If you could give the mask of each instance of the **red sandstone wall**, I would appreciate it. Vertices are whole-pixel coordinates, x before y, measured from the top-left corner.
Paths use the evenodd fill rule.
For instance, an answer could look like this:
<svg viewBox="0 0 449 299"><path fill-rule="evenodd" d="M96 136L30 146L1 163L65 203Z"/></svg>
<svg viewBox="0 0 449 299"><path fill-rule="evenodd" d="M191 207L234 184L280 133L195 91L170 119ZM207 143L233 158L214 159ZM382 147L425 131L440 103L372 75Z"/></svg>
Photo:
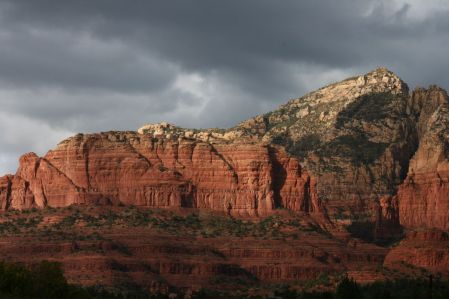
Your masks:
<svg viewBox="0 0 449 299"><path fill-rule="evenodd" d="M439 106L429 117L427 124L423 129L423 135L420 140L419 148L410 162L408 175L405 181L399 188L397 196L399 203L399 213L401 225L408 227L431 227L443 229L449 229L449 143L449 119L447 116L449 112L449 105L445 103ZM430 104L432 98L428 98Z"/></svg>
<svg viewBox="0 0 449 299"><path fill-rule="evenodd" d="M99 203L121 203L155 207L189 207L228 211L235 215L248 216L266 215L276 208L283 207L294 211L317 212L323 210L315 192L315 181L304 171L297 160L287 155L283 149L271 147L257 142L209 143L188 139L169 140L165 139L158 140L149 135L143 135L132 132L110 132L100 134L84 135L80 134L61 143L55 150L49 151L45 157L41 158L32 153L24 155L20 160L20 166L15 176L0 178L0 205L3 210L9 207L18 209L49 206L59 207L74 204Z"/></svg>
<svg viewBox="0 0 449 299"><path fill-rule="evenodd" d="M443 89L434 86L427 89L417 89L411 96L410 104L415 111L420 111L417 124L417 129L419 136L419 146L414 156L410 161L407 178L399 188L396 196L390 202L389 206L396 210L388 215L399 214L399 221L402 226L410 228L421 227L449 229L449 116L449 102L447 94ZM395 226L397 221L385 215L382 220L386 224L384 230Z"/></svg>

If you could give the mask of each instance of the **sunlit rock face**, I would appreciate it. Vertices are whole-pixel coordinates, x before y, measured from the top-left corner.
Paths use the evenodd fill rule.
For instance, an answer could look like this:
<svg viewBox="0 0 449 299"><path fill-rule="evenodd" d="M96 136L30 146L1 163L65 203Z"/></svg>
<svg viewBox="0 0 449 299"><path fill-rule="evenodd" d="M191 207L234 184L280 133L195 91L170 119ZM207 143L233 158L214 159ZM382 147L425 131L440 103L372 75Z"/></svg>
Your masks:
<svg viewBox="0 0 449 299"><path fill-rule="evenodd" d="M79 134L60 143L56 149L49 151L45 157L40 158L31 153L23 156L20 160L20 167L15 175L2 178L0 182L0 201L3 209L10 208L20 209L45 206L60 207L76 204L127 204L160 208L171 207L201 208L222 211L238 216L258 216L267 215L277 208L285 208L296 212L321 213L323 209L315 191L316 181L302 168L297 159L287 154L282 148L261 143L243 140L231 142L207 143L200 140L178 137L170 139L160 136L156 138L151 134L141 134L133 132L109 132L105 133L85 135Z"/></svg>

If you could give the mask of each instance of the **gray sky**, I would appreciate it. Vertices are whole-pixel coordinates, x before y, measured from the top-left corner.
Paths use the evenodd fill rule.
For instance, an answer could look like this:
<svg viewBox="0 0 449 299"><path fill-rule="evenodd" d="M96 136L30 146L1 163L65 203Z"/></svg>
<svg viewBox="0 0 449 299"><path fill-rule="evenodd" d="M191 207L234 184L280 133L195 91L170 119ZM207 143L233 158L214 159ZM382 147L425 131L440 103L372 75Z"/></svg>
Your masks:
<svg viewBox="0 0 449 299"><path fill-rule="evenodd" d="M187 127L227 127L255 115L271 110L290 99L327 84L357 74L365 73L379 66L387 66L412 86L424 86L433 83L449 88L449 0L284 0L280 1L250 0L176 0L164 1L140 0L126 1L104 0L51 1L39 0L0 0L0 126L2 130L0 141L0 173L15 172L18 157L25 152L34 151L41 155L62 139L78 132L135 129L145 123L164 121Z"/></svg>

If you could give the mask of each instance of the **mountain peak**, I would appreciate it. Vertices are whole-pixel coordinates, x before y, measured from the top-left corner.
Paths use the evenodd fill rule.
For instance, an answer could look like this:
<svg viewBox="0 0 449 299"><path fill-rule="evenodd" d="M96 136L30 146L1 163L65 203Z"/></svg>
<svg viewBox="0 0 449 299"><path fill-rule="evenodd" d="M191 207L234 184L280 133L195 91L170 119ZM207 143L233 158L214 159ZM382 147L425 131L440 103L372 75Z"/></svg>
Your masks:
<svg viewBox="0 0 449 299"><path fill-rule="evenodd" d="M348 103L353 101L363 95L378 93L389 93L397 95L409 95L409 89L406 83L397 75L385 67L379 67L365 74L348 78L341 81L329 84L315 91L313 91L299 98L293 99L286 104L281 106L281 109L291 105L295 106L300 105L306 102L319 103L344 102Z"/></svg>
<svg viewBox="0 0 449 299"><path fill-rule="evenodd" d="M327 85L315 91L309 93L299 98L293 99L281 106L276 110L261 116L256 117L243 122L237 126L241 129L255 131L261 135L276 135L283 134L289 130L293 130L307 134L312 133L326 134L336 121L338 114L351 104L365 97L377 94L388 94L401 97L409 95L409 90L407 84L399 77L394 73L385 67L379 67L363 75L351 77L341 81Z"/></svg>
<svg viewBox="0 0 449 299"><path fill-rule="evenodd" d="M382 88L385 88L385 92L391 92L397 94L408 94L409 90L407 84L396 74L385 67L379 67L374 70L364 75L358 77L360 82L364 81L366 85L367 84L372 85L376 85Z"/></svg>
<svg viewBox="0 0 449 299"><path fill-rule="evenodd" d="M331 84L321 89L325 89L328 87L342 86L347 87L356 91L359 90L363 93L385 92L389 92L395 94L408 94L409 90L407 84L397 75L386 67L379 67L363 75L348 78L339 82ZM355 89L352 87L356 87Z"/></svg>
<svg viewBox="0 0 449 299"><path fill-rule="evenodd" d="M386 67L382 66L383 67L379 67L370 72L370 73L374 73L385 74L391 75L391 74L397 77L397 75L396 75Z"/></svg>

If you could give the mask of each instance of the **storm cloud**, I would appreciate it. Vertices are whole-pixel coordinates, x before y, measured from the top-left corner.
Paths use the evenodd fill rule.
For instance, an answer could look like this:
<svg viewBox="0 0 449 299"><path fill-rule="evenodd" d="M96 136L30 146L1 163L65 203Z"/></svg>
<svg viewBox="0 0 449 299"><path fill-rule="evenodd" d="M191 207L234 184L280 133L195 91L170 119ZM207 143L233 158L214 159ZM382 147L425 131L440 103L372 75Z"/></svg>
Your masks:
<svg viewBox="0 0 449 299"><path fill-rule="evenodd" d="M361 0L270 1L260 0L228 1L192 0L153 1L81 0L77 1L23 0L0 0L0 124L2 131L0 142L0 173L15 172L18 157L25 152L32 151L43 154L63 138L78 132L135 129L145 123L164 121L187 127L229 127L247 118L270 110L287 101L328 83L384 66L394 71L413 87L434 83L449 88L449 62L447 51L449 47L449 2L442 0Z"/></svg>

